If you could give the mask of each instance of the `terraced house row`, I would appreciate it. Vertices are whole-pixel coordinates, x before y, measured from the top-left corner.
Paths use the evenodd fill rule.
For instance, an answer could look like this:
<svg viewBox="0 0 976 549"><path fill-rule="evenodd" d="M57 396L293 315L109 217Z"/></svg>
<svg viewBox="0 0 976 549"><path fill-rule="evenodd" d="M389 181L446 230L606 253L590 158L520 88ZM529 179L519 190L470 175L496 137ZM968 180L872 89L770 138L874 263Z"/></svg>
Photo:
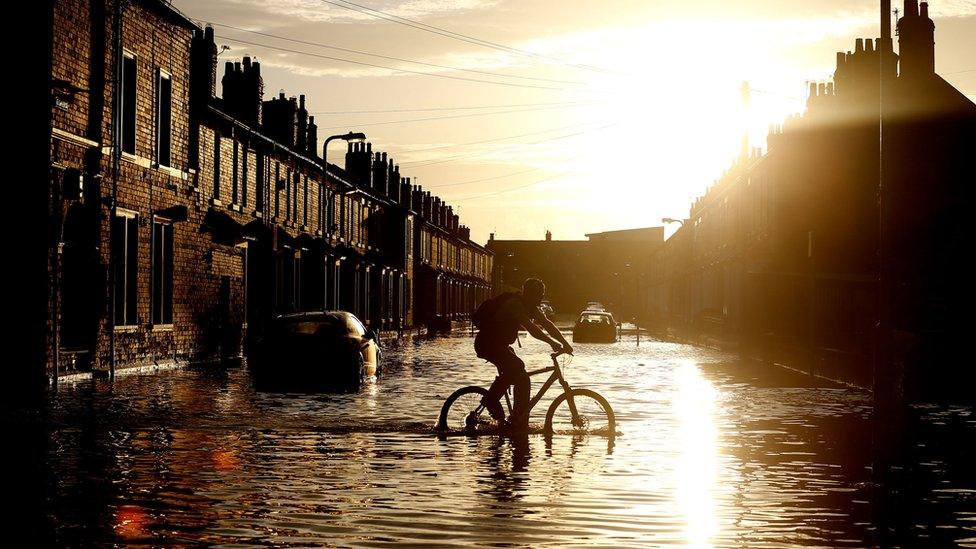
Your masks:
<svg viewBox="0 0 976 549"><path fill-rule="evenodd" d="M974 370L957 359L966 353L972 310L972 278L960 262L974 231L969 216L976 173L976 104L940 76L935 69L935 27L925 2L905 0L897 26L897 55L887 7L882 2L880 38L855 39L853 51L836 52L836 68L831 82L811 83L805 112L770 129L766 154L745 148L734 166L695 203L678 231L650 256L644 287L646 317L659 326L679 333L711 337L735 346L744 354L782 362L859 385L916 399L972 392ZM890 337L877 329L886 305ZM893 355L887 361L878 358L882 352Z"/></svg>
<svg viewBox="0 0 976 549"><path fill-rule="evenodd" d="M323 161L314 117L309 116L305 96L265 98L260 64L248 58L224 64L219 73L213 28L201 28L164 2L156 0L64 0L53 3L49 224L48 311L45 370L49 374L179 361L208 361L237 356L274 314L323 309L348 309L374 329L397 331L430 324L445 325L464 319L490 291L491 254L475 243L451 207L402 176L392 158L362 141L349 140L343 168Z"/></svg>

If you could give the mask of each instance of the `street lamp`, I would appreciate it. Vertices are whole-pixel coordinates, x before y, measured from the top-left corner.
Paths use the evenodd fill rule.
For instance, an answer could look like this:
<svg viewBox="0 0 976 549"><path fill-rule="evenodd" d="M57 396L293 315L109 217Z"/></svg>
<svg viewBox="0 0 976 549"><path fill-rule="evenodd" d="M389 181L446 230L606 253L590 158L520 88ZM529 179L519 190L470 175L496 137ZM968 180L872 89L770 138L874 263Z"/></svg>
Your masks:
<svg viewBox="0 0 976 549"><path fill-rule="evenodd" d="M364 133L360 132L350 132L343 134L339 134L328 137L324 142L322 156L325 174L325 180L322 185L327 184L328 178L329 167L327 159L327 154L329 143L334 140L355 141L363 141L366 137ZM325 205L324 201L320 201L319 208L319 218L324 226L328 221L325 217L325 213L323 209ZM328 232L332 232L332 226L326 227ZM323 235L327 232L323 229Z"/></svg>
<svg viewBox="0 0 976 549"><path fill-rule="evenodd" d="M669 218L671 217L666 217L661 219L662 223L666 223L668 224L673 223L677 223L683 226L684 221L679 219Z"/></svg>
<svg viewBox="0 0 976 549"><path fill-rule="evenodd" d="M325 204L327 195L325 187L328 183L329 167L327 156L328 147L330 142L334 140L355 141L360 141L365 140L366 136L361 132L350 132L343 134L339 134L328 137L323 143L322 156L324 171L324 179L322 183L322 200L319 201L319 210L320 228L323 237L333 232L333 228L326 216ZM339 297L338 288L335 288L335 296L334 298L336 309L339 309L338 299ZM328 297L323 295L322 305L324 311L328 303ZM343 209L340 213L340 219L344 218L345 199L340 202ZM327 281L328 273L329 269L323 269L323 281ZM339 257L337 264L347 258Z"/></svg>

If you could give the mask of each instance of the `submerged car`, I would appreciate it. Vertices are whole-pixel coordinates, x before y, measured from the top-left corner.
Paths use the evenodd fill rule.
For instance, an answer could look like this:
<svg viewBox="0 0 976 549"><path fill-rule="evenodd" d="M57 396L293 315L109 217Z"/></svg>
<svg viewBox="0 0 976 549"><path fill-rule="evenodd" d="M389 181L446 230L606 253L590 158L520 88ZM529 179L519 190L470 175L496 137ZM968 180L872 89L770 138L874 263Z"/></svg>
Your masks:
<svg viewBox="0 0 976 549"><path fill-rule="evenodd" d="M611 314L605 311L591 310L584 310L580 315L575 324L573 330L573 342L582 342L611 343L616 342L617 336L617 326Z"/></svg>
<svg viewBox="0 0 976 549"><path fill-rule="evenodd" d="M548 300L544 300L540 303L539 308L547 318L551 320L554 315L554 310L551 304Z"/></svg>
<svg viewBox="0 0 976 549"><path fill-rule="evenodd" d="M279 315L272 320L264 335L256 341L251 363L252 370L256 384L272 387L293 387L299 390L310 390L328 387L345 388L358 388L369 378L380 374L380 351L374 330L367 330L355 315L342 311L326 311Z"/></svg>
<svg viewBox="0 0 976 549"><path fill-rule="evenodd" d="M597 301L590 301L586 303L585 311L606 311L605 306L601 303Z"/></svg>

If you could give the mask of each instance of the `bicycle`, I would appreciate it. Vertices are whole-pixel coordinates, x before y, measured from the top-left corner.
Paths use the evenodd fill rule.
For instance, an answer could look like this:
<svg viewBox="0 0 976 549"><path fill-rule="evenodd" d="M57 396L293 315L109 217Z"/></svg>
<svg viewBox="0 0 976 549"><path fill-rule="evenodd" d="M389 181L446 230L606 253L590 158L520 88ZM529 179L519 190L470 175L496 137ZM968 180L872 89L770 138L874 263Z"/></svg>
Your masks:
<svg viewBox="0 0 976 549"><path fill-rule="evenodd" d="M545 435L567 432L579 434L585 433L615 436L615 417L611 407L604 397L589 389L571 388L563 376L558 358L562 353L551 353L552 366L528 372L529 377L549 372L553 373L530 401L526 412L528 415L552 385L558 381L563 390L551 403L547 412L544 428ZM500 401L484 402L489 390L479 386L468 386L457 390L445 400L440 412L437 428L440 433L458 431L468 434L498 432L500 420L512 416L512 403L507 389L505 396L507 411L502 408Z"/></svg>

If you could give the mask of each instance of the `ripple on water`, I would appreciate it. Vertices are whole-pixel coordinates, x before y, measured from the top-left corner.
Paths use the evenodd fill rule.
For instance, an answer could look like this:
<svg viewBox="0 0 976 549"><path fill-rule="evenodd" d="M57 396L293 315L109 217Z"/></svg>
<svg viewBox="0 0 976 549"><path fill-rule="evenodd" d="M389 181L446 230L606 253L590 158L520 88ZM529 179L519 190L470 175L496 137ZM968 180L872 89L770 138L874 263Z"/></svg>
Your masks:
<svg viewBox="0 0 976 549"><path fill-rule="evenodd" d="M471 338L448 338L386 349L385 376L356 394L267 394L253 389L246 368L217 371L191 369L119 378L112 387L102 382L65 388L46 410L52 427L40 456L48 469L43 484L54 540L69 545L144 543L158 545L172 543L373 546L381 544L483 546L654 546L674 544L723 547L862 546L892 541L911 546L915 540L971 542L976 511L971 450L954 441L975 439L976 423L971 407L919 406L914 425L921 444L910 452L912 466L882 484L873 478L869 395L856 390L835 388L778 373L773 383L727 354L674 343L626 340L614 345L581 345L565 372L570 384L596 389L612 403L622 435L611 444L603 437L437 438L432 429L442 400L461 385L490 383L495 369L472 356ZM546 365L545 347L525 341L520 353L531 368ZM549 401L546 397L531 418L540 424Z"/></svg>

